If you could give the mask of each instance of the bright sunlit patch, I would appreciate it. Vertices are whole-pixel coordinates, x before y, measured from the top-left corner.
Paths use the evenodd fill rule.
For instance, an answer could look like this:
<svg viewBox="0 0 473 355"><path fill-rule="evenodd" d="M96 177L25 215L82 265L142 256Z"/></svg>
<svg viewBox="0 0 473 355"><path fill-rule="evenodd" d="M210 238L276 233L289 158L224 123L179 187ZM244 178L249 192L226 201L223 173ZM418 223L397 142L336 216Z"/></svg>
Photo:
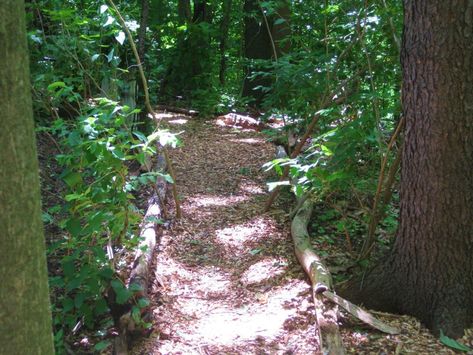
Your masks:
<svg viewBox="0 0 473 355"><path fill-rule="evenodd" d="M202 291L204 294L213 293L225 292L230 285L229 276L223 272L214 267L208 267L200 269L201 275L199 279L196 283L195 288Z"/></svg>
<svg viewBox="0 0 473 355"><path fill-rule="evenodd" d="M169 121L170 124L183 125L187 123L189 121L186 119L177 119Z"/></svg>
<svg viewBox="0 0 473 355"><path fill-rule="evenodd" d="M294 315L294 309L289 307L285 307L286 303L295 298L305 285L301 283L297 286L280 288L262 295L255 294L254 302L240 308L230 308L222 304L218 305L199 299L193 299L192 302L196 302L193 310L191 314L195 316L199 316L200 320L194 324L195 328L194 333L194 337L196 335L206 343L210 344L227 345L233 345L258 339L264 339L265 342L270 342L274 340L285 333L284 324L287 319Z"/></svg>
<svg viewBox="0 0 473 355"><path fill-rule="evenodd" d="M239 190L245 193L252 194L265 194L266 192L261 186L251 181L245 179L240 182L239 186Z"/></svg>
<svg viewBox="0 0 473 355"><path fill-rule="evenodd" d="M243 247L246 242L253 241L257 241L265 237L269 237L272 233L273 227L269 220L267 220L261 217L258 217L244 224L237 225L221 229L215 231L216 240L227 247Z"/></svg>
<svg viewBox="0 0 473 355"><path fill-rule="evenodd" d="M260 261L250 266L243 274L240 279L243 285L247 285L256 284L275 277L284 273L287 265L286 261L275 258L269 258Z"/></svg>
<svg viewBox="0 0 473 355"><path fill-rule="evenodd" d="M175 116L174 114L166 113L156 113L155 118L159 120L162 119L166 119L171 118ZM149 118L153 118L153 115L151 114L148 115Z"/></svg>
<svg viewBox="0 0 473 355"><path fill-rule="evenodd" d="M262 144L264 141L260 139L250 138L243 138L239 139L230 139L231 142L238 143L243 143L255 145Z"/></svg>
<svg viewBox="0 0 473 355"><path fill-rule="evenodd" d="M187 198L187 201L191 207L200 207L223 206L229 206L237 204L248 200L248 197L244 196L239 196L235 195L231 196L225 196L203 195L194 195L196 196Z"/></svg>

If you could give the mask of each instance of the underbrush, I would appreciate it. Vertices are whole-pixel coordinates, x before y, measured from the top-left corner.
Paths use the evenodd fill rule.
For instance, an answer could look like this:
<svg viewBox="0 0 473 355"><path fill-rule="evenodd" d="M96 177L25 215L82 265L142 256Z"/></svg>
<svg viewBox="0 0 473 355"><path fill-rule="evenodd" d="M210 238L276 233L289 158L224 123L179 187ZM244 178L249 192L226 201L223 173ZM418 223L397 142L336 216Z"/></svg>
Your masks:
<svg viewBox="0 0 473 355"><path fill-rule="evenodd" d="M125 284L128 277L131 253L139 243L139 226L144 213L135 204L135 196L140 189L155 183L158 176L163 176L169 181L173 181L163 172L140 172L140 167L156 153L158 140L162 145L176 142L168 131L159 131L147 136L131 128L129 117L137 112L108 99L100 98L81 108L82 115L72 120L56 119L51 125L38 128L43 202L43 220L46 226L46 232L50 290L53 315L55 345L57 353L70 353L74 344L92 348L97 351L104 349L110 344L114 313L130 310L137 323L143 323L140 318L141 309L149 305L143 300L135 300L134 296L141 288ZM78 337L85 330L88 334L86 345L78 341Z"/></svg>

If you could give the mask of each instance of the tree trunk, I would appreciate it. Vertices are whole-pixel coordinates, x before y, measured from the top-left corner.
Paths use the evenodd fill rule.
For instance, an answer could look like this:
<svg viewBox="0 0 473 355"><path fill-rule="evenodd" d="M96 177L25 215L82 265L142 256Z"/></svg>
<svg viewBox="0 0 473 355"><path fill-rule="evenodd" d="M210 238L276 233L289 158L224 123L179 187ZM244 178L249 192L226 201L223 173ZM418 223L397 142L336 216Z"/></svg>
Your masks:
<svg viewBox="0 0 473 355"><path fill-rule="evenodd" d="M54 354L43 228L41 218L41 211L37 156L36 151L30 85L28 55L26 36L24 2L15 0L1 0L0 5L0 42L2 46L0 53L0 111L2 115L2 127L0 131L0 205L2 209L0 216L0 229L2 233L2 241L0 245L0 273L2 282L0 288L0 344L2 354Z"/></svg>
<svg viewBox="0 0 473 355"><path fill-rule="evenodd" d="M406 121L405 138L402 156L400 222L393 250L385 263L371 272L365 279L363 291L353 297L370 307L399 312L416 316L437 334L442 330L449 336L461 336L464 329L472 324L473 318L473 113L473 2L465 0L433 2L426 0L405 0L405 17L402 53L403 77L403 111Z"/></svg>
<svg viewBox="0 0 473 355"><path fill-rule="evenodd" d="M191 7L190 0L178 0L178 12L179 24L184 24L190 21L191 17Z"/></svg>
<svg viewBox="0 0 473 355"><path fill-rule="evenodd" d="M271 31L276 51L277 56L279 57L289 52L291 47L290 37L291 31L290 22L291 14L291 10L289 1L285 0L280 1L278 10L276 15L271 17L272 26Z"/></svg>
<svg viewBox="0 0 473 355"><path fill-rule="evenodd" d="M150 5L149 0L141 0L141 13L139 33L138 40L138 51L141 63L145 66L146 42L146 32L148 24Z"/></svg>
<svg viewBox="0 0 473 355"><path fill-rule="evenodd" d="M272 79L268 76L262 76L252 77L254 71L269 71L251 60L277 60L279 56L287 52L290 47L290 43L288 39L290 32L289 20L290 16L290 7L288 1L280 1L278 4L277 12L273 14L267 14L258 0L245 0L244 5L245 18L244 19L245 28L244 39L244 52L245 56L250 62L245 69L245 77L243 85L242 96L253 98L253 105L259 109L269 90L263 90L259 87L269 88L272 84Z"/></svg>
<svg viewBox="0 0 473 355"><path fill-rule="evenodd" d="M244 56L250 61L256 59L271 59L272 55L271 40L262 15L260 5L257 0L245 0L244 5L245 16L244 21L245 28L244 35ZM257 89L258 86L267 87L271 86L271 81L267 78L258 77L252 78L252 72L257 68L250 62L245 68L245 77L243 85L242 96L254 99L253 106L260 107L265 95L261 89Z"/></svg>
<svg viewBox="0 0 473 355"><path fill-rule="evenodd" d="M225 53L227 48L228 37L232 5L232 0L223 0L222 10L223 14L220 26L220 43L219 47L220 53L220 59L219 78L220 84L223 86L225 83L226 61Z"/></svg>

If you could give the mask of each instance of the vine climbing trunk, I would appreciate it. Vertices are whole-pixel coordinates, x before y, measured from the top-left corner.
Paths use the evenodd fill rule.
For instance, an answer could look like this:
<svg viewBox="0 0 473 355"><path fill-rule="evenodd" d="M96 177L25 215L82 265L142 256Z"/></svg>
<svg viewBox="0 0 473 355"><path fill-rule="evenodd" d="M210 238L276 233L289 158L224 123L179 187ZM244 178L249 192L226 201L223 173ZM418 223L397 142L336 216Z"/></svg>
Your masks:
<svg viewBox="0 0 473 355"><path fill-rule="evenodd" d="M473 158L473 1L451 1L433 2L425 0L405 0L405 17L402 50L403 82L402 101L406 127L402 157L401 184L400 221L393 249L384 263L373 270L364 278L363 288L353 287L345 293L349 297L370 307L413 315L417 317L437 334L442 330L449 336L460 336L473 322L473 180L471 172Z"/></svg>

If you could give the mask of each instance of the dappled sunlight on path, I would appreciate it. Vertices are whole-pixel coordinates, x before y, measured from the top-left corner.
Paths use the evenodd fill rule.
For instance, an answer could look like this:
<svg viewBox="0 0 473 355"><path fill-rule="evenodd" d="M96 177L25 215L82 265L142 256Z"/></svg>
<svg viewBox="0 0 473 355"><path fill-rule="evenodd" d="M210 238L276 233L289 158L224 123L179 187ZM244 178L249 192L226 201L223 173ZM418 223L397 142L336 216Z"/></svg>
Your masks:
<svg viewBox="0 0 473 355"><path fill-rule="evenodd" d="M183 147L172 152L182 204L183 218L164 232L156 264L157 296L160 306L155 311L156 329L148 341L137 348L138 354L213 354L294 353L305 354L315 349L313 318L310 302L309 287L294 257L287 222L287 211L277 211L271 215L262 213L266 194L266 178L261 165L274 157L275 146L266 142L259 133L226 128L191 119L185 125L179 120L179 129L185 130Z"/></svg>

